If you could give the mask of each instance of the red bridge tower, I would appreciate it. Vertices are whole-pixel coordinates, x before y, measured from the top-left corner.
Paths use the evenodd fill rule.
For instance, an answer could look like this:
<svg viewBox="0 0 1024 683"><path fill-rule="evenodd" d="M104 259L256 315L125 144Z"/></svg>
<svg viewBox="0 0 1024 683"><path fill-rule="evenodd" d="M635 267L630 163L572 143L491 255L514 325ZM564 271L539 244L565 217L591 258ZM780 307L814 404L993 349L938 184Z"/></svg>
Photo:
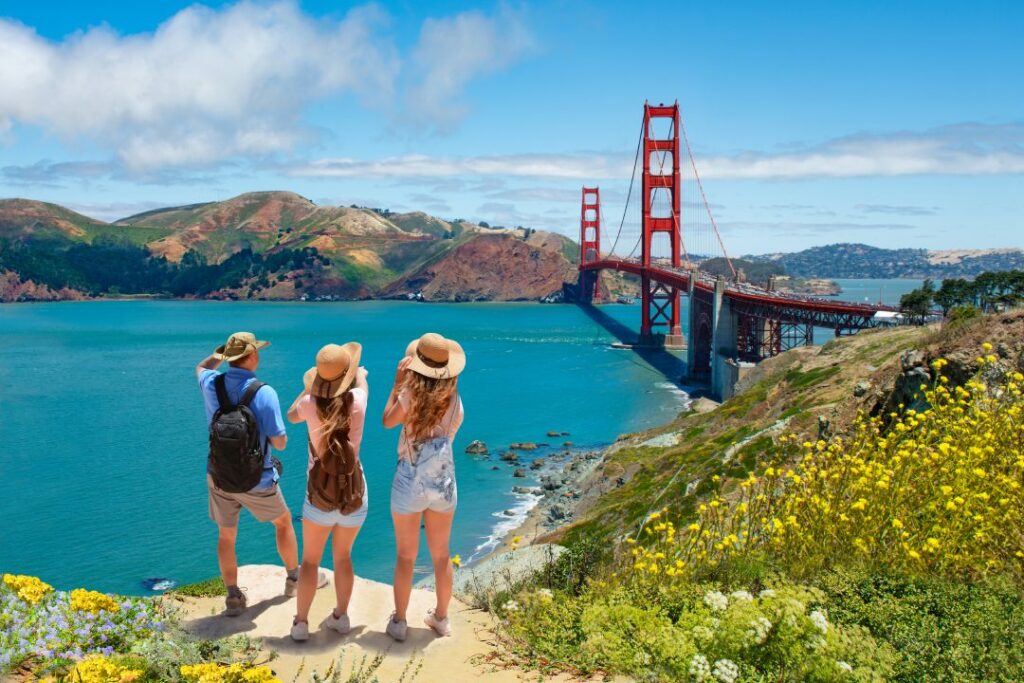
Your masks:
<svg viewBox="0 0 1024 683"><path fill-rule="evenodd" d="M581 265L600 260L600 195L598 187L582 187L581 214L581 244L580 261ZM599 281L597 272L589 272L580 280L581 294L584 298L593 301L598 301L600 297Z"/></svg>
<svg viewBox="0 0 1024 683"><path fill-rule="evenodd" d="M652 264L652 240L657 233L666 233L669 241L671 266L678 269L681 265L680 200L680 178L679 155L680 116L678 102L670 106L644 104L644 121L642 192L642 239L641 262L643 270L641 280L642 316L640 338L642 344L663 344L669 348L681 348L685 346L680 327L680 290L653 279L648 275ZM652 138L652 123L659 119L669 119L668 138ZM671 155L671 169L666 168L666 162ZM652 171L652 156L657 167Z"/></svg>

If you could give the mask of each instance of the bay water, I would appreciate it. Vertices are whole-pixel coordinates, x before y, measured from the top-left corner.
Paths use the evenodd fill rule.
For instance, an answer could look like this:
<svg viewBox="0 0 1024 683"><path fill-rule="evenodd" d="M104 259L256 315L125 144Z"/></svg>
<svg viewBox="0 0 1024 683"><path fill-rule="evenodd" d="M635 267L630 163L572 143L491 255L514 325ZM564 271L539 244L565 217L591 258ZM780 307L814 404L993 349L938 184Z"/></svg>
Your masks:
<svg viewBox="0 0 1024 683"><path fill-rule="evenodd" d="M205 473L207 427L193 367L235 330L249 330L272 343L262 353L258 376L277 390L284 411L302 387L301 378L323 343L361 341L370 390L367 421L361 452L369 493L369 515L353 549L357 574L389 582L395 553L388 497L396 458L397 431L384 430L380 419L397 363L410 339L432 330L461 341L468 355L467 369L458 381L467 416L455 442L459 499L450 548L465 559L482 553L521 516L532 497L512 495L512 486L532 481L512 478L513 468L496 457L514 441L548 442L553 450L568 439L583 447L601 447L623 432L665 423L682 410L686 396L672 381L630 352L608 348L613 338L575 306L526 304L422 304L401 302L311 303L266 303L105 301L0 306L0 517L0 571L33 574L63 589L85 587L127 594L145 594L144 579L165 578L184 583L216 576L216 528L208 518ZM281 487L294 516L299 516L305 488L306 434L304 425L289 425ZM257 523L244 511L237 536L240 563L278 563L272 525ZM606 306L606 313L635 328L636 307ZM493 454L487 460L462 454L473 439L486 441ZM417 564L422 574L430 565L424 541ZM547 431L570 433L549 439ZM549 453L544 447L525 458Z"/></svg>
<svg viewBox="0 0 1024 683"><path fill-rule="evenodd" d="M677 356L651 364L651 357L609 347L617 338L583 309L568 305L507 304L426 304L399 302L293 303L102 301L0 306L0 536L0 571L37 575L62 589L85 587L126 594L146 594L145 579L166 578L181 584L216 576L216 529L208 518L205 482L207 434L201 398L193 367L232 332L247 329L270 341L257 375L277 389L284 411L301 388L301 378L323 343L357 340L364 345L363 365L369 370L370 400L361 454L369 492L369 516L354 546L356 573L389 582L395 553L388 501L398 432L382 429L380 418L397 363L410 339L434 330L462 342L469 360L459 385L467 416L455 442L459 499L450 549L467 560L482 556L523 517L534 498L512 493L512 486L536 482L512 477L514 468L497 458L515 440L550 444L520 455L524 462L556 453L564 440L583 448L602 448L622 433L664 424L685 408L688 397ZM304 425L288 425L289 445L279 456L286 466L281 486L295 517L299 516L305 488L306 434ZM243 513L237 538L240 563L277 563L273 529ZM919 281L843 280L841 300L894 302ZM601 316L635 332L639 323L639 305L601 306ZM463 455L467 443L480 438L492 449L488 459ZM427 573L430 562L423 542L417 564L418 576ZM816 342L832 336L817 330ZM547 437L549 430L569 435Z"/></svg>

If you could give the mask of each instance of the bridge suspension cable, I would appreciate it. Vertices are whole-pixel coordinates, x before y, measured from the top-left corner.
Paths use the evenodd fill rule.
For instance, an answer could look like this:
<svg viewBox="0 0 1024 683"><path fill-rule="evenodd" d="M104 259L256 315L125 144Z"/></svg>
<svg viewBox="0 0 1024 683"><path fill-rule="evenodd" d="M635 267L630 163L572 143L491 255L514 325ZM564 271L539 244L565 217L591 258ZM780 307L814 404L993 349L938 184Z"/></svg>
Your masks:
<svg viewBox="0 0 1024 683"><path fill-rule="evenodd" d="M680 128L686 147L688 156L700 194L702 202L705 208L718 244L735 280L737 274L732 262L728 255L712 212L704 191L703 186L695 161L682 116L680 114Z"/></svg>
<svg viewBox="0 0 1024 683"><path fill-rule="evenodd" d="M643 123L640 130L631 178L620 224L616 234L615 239L609 252L609 255L614 255L626 218L629 206L637 170L643 137Z"/></svg>

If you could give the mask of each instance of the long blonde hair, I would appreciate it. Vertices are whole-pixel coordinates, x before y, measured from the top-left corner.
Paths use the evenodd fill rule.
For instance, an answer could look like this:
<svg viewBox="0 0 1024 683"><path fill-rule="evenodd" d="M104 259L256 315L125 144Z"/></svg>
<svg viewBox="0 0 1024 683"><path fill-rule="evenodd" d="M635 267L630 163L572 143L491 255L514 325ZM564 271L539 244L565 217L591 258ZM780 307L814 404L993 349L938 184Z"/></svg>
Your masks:
<svg viewBox="0 0 1024 683"><path fill-rule="evenodd" d="M455 398L458 377L444 378L430 378L409 370L402 389L408 393L410 404L404 422L406 437L414 444L429 439L431 430L440 424Z"/></svg>
<svg viewBox="0 0 1024 683"><path fill-rule="evenodd" d="M345 458L352 454L352 446L349 440L350 414L354 399L350 390L339 396L331 398L314 397L318 416L321 421L321 433L325 447L324 452L316 454L323 461L329 455L335 455Z"/></svg>

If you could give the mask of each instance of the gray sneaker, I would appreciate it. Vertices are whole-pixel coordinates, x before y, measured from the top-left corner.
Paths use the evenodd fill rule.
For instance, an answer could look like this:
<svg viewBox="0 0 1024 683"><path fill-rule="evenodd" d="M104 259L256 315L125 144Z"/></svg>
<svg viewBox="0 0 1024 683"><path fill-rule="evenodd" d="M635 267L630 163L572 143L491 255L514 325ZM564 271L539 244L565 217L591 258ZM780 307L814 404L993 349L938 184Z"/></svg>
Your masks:
<svg viewBox="0 0 1024 683"><path fill-rule="evenodd" d="M334 611L332 611L325 622L326 627L335 631L340 634L344 635L349 633L351 629L350 619L348 615L344 614L338 617L334 617Z"/></svg>
<svg viewBox="0 0 1024 683"><path fill-rule="evenodd" d="M298 579L292 579L286 575L284 594L287 597L293 597L297 592ZM317 584L317 589L322 588L328 584L328 578L324 571L318 571Z"/></svg>
<svg viewBox="0 0 1024 683"><path fill-rule="evenodd" d="M234 617L243 613L247 606L247 599L245 594L240 589L236 592L229 591L225 601L225 609L224 616Z"/></svg>
<svg viewBox="0 0 1024 683"><path fill-rule="evenodd" d="M395 641L401 642L405 641L407 633L407 624L406 620L395 621L395 613L393 613L389 619L386 629L387 634L392 637Z"/></svg>

